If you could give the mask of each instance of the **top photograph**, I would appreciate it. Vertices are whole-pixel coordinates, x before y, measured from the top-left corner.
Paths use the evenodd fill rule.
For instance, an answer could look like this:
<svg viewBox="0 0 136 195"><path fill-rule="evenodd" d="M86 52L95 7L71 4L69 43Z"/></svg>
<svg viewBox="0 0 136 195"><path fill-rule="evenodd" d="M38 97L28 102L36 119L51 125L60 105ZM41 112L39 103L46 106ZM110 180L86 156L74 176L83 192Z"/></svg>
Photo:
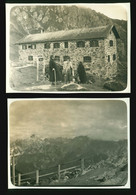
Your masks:
<svg viewBox="0 0 136 195"><path fill-rule="evenodd" d="M131 76L130 71L131 67L130 58L130 3L90 4L6 4L6 92L9 93L112 93L130 93L130 84Z"/></svg>

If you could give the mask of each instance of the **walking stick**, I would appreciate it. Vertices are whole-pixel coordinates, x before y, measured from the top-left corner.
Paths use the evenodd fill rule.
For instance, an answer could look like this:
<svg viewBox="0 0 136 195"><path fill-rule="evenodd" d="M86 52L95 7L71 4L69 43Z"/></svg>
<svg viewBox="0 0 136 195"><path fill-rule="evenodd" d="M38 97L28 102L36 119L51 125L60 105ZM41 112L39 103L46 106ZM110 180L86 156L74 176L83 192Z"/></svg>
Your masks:
<svg viewBox="0 0 136 195"><path fill-rule="evenodd" d="M55 81L55 88L56 86L56 70L53 68Z"/></svg>

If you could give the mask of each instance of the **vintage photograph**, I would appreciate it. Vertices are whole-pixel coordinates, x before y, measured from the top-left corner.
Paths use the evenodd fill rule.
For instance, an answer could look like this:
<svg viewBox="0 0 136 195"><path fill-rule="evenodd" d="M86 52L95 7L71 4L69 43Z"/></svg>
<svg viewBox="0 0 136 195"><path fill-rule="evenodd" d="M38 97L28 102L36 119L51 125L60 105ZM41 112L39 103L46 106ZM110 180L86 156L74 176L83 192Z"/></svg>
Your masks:
<svg viewBox="0 0 136 195"><path fill-rule="evenodd" d="M75 99L8 99L8 182L8 188L59 188L63 187L68 188L72 187L77 188L130 188L130 167L129 134L129 98L119 99Z"/></svg>
<svg viewBox="0 0 136 195"><path fill-rule="evenodd" d="M130 3L96 4L80 4L75 4L6 4L6 41L7 49L6 92L43 92L81 92L99 92L108 93L115 92L130 92Z"/></svg>

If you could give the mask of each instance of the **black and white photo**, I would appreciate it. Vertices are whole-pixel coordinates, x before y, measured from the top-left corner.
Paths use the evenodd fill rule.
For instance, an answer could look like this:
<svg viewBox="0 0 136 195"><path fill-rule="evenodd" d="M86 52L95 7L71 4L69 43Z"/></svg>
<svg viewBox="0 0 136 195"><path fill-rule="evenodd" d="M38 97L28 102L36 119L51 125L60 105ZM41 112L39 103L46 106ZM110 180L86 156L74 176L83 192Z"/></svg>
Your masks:
<svg viewBox="0 0 136 195"><path fill-rule="evenodd" d="M105 93L110 92L130 92L130 3L94 4L80 4L75 4L6 4L6 30L7 52L7 92L39 92L43 93L47 92L75 92L82 93L91 92L101 92Z"/></svg>
<svg viewBox="0 0 136 195"><path fill-rule="evenodd" d="M18 188L63 188L111 188L113 189L130 188L130 170L129 125L129 98L119 99L75 99L8 99L8 150L8 187L13 189Z"/></svg>

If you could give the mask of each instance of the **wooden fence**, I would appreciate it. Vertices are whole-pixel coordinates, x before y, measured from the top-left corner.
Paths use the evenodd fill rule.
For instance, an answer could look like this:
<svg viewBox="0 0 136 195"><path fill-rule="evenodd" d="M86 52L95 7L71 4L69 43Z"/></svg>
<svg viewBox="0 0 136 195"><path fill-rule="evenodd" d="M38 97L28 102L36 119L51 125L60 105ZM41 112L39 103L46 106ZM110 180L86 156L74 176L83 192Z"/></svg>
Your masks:
<svg viewBox="0 0 136 195"><path fill-rule="evenodd" d="M20 186L25 182L31 181L33 179L35 180L35 184L38 185L39 185L40 182L40 178L45 177L47 177L53 175L57 175L57 178L59 182L61 178L61 174L67 171L72 170L79 168L80 168L82 174L83 172L85 167L84 164L84 159L81 159L80 162L80 164L78 165L65 168L60 169L62 168L61 167L60 163L57 167L57 171L53 171L53 172L42 174L40 176L40 171L41 171L43 170L38 171L40 170L33 171L28 173L23 173L25 174L18 173L18 175L16 175L18 176L13 175L12 180L14 183L12 184L15 184L16 182L15 183L15 178L17 177L17 185ZM28 176L27 175L29 176L27 178L23 178L24 176ZM34 175L32 176L30 178L30 175Z"/></svg>

